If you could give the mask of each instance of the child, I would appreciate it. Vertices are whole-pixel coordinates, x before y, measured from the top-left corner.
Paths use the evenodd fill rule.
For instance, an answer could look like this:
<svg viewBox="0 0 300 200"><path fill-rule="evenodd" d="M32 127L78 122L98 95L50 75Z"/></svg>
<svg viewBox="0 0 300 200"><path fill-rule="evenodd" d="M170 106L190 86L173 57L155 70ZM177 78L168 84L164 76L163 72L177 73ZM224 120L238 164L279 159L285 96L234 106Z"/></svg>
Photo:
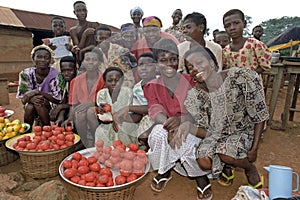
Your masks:
<svg viewBox="0 0 300 200"><path fill-rule="evenodd" d="M224 31L218 31L220 32L216 33L215 38L215 42L219 44L222 48L222 49L229 44L230 44L231 40L228 34Z"/></svg>
<svg viewBox="0 0 300 200"><path fill-rule="evenodd" d="M124 121L128 122L139 123L139 127L137 130L137 135L141 137L138 138L142 144L147 146L147 136L146 132L152 131L150 129L154 122L148 115L148 102L144 95L143 88L145 84L152 80L156 78L156 66L153 54L151 53L144 53L139 57L138 64L138 73L141 81L136 84L133 88L133 104L125 107L113 115L116 119L118 124L122 124Z"/></svg>
<svg viewBox="0 0 300 200"><path fill-rule="evenodd" d="M71 51L73 47L72 42L70 37L66 35L66 29L65 22L62 17L56 16L52 18L51 23L52 31L55 37L51 38L42 39L42 40L46 46L47 45L54 51L55 55L55 62L53 65L53 67L59 70L60 70L60 59L65 56L73 56L72 52Z"/></svg>
<svg viewBox="0 0 300 200"><path fill-rule="evenodd" d="M137 143L137 139L136 134L137 124L125 122L121 124L117 124L113 114L126 106L130 105L132 102L132 91L130 88L122 86L123 82L124 75L121 69L117 67L108 67L103 74L103 78L105 82L107 88L102 89L98 92L97 97L98 112L103 115L105 105L109 104L112 108L113 121L109 122L101 121L101 123L96 130L95 135L95 141L101 139L104 141L104 145L112 145L113 141L117 140L121 140L125 145L127 145L132 142Z"/></svg>
<svg viewBox="0 0 300 200"><path fill-rule="evenodd" d="M262 39L260 39L264 32L263 27L260 25L255 26L252 30L252 34L254 38L260 41Z"/></svg>
<svg viewBox="0 0 300 200"><path fill-rule="evenodd" d="M243 12L237 9L233 9L226 12L223 16L223 23L225 30L232 40L231 44L225 47L222 52L223 60L223 68L227 69L231 67L240 67L244 68L245 67L255 71L259 74L263 73L262 72L271 68L271 61L272 57L271 53L267 48L265 44L254 38L247 38L243 37L243 31L246 26L246 21Z"/></svg>
<svg viewBox="0 0 300 200"><path fill-rule="evenodd" d="M17 93L16 97L21 99L21 101L24 106L24 122L30 124L30 131L31 131L35 118L39 118L41 125L50 125L50 117L49 113L52 108L61 100L60 89L58 85L58 79L57 75L59 71L51 66L54 61L54 53L48 46L44 45L40 45L33 48L31 53L31 57L35 66L27 68L21 71L19 75L19 84Z"/></svg>
<svg viewBox="0 0 300 200"><path fill-rule="evenodd" d="M66 127L69 124L76 128L77 132L80 136L82 141L85 146L89 146L89 144L94 142L89 142L88 137L87 138L88 132L89 122L87 117L87 113L89 109L95 106L97 92L105 87L104 80L103 82L102 72L99 71L98 66L103 62L103 58L101 53L97 47L92 50L88 51L84 55L83 64L87 71L83 73L74 78L71 82L70 85L69 97L68 102L70 106L70 112L69 117L62 125Z"/></svg>
<svg viewBox="0 0 300 200"><path fill-rule="evenodd" d="M51 121L53 121L60 127L61 123L67 119L69 115L69 109L70 107L68 103L69 89L71 80L76 77L77 69L76 64L76 59L72 56L66 56L61 58L60 63L60 71L62 71L58 74L59 84L59 85L61 89L61 96L62 96L61 100L57 106L52 110L50 117Z"/></svg>

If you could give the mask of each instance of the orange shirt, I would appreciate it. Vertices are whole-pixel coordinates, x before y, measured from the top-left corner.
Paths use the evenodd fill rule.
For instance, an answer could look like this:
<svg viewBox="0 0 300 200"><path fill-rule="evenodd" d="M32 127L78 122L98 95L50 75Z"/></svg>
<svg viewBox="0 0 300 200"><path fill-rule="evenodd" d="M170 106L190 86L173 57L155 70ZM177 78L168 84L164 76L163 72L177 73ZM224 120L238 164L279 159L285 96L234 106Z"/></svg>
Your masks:
<svg viewBox="0 0 300 200"><path fill-rule="evenodd" d="M96 102L96 99L98 91L106 87L103 79L103 75L100 71L99 74L99 76L97 81L94 85L90 93L88 92L87 85L86 72L83 73L73 79L70 84L69 99L69 104L71 105L75 105L80 103L91 102Z"/></svg>

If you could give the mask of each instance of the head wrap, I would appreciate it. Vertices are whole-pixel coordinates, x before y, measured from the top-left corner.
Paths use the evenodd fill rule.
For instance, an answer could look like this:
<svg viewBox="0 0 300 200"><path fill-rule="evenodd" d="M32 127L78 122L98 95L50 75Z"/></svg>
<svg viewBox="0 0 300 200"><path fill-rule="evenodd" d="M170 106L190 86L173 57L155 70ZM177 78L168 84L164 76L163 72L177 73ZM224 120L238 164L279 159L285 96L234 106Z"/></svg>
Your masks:
<svg viewBox="0 0 300 200"><path fill-rule="evenodd" d="M134 8L130 10L130 14L132 18L134 12L137 12L141 14L142 17L144 15L143 10L139 7L134 7Z"/></svg>
<svg viewBox="0 0 300 200"><path fill-rule="evenodd" d="M162 23L160 19L158 17L154 16L150 16L145 18L142 20L143 27L152 26L156 26L160 28L162 27Z"/></svg>
<svg viewBox="0 0 300 200"><path fill-rule="evenodd" d="M42 44L43 45L39 45L33 48L31 52L31 58L34 63L34 57L37 50L43 49L49 52L51 57L50 59L50 63L51 65L55 62L54 58L55 54L51 48L46 45Z"/></svg>
<svg viewBox="0 0 300 200"><path fill-rule="evenodd" d="M127 31L130 30L135 30L135 25L132 23L128 23L121 25L121 32Z"/></svg>

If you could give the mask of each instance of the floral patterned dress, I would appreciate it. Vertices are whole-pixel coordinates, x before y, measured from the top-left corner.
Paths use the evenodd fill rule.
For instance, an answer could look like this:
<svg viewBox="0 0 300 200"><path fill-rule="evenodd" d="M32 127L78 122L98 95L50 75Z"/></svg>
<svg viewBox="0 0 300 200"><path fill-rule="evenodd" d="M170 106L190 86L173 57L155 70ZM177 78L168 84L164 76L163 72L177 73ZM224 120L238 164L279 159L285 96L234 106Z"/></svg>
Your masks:
<svg viewBox="0 0 300 200"><path fill-rule="evenodd" d="M206 128L208 132L206 137L201 142L198 149L198 157L210 157L213 161L213 167L212 172L215 174L222 172L222 164L218 156L215 156L219 153L227 155L236 159L242 159L247 157L247 152L251 149L254 137L254 127L256 123L262 122L268 119L269 113L265 102L265 98L262 86L261 87L259 76L254 72L250 70L233 67L228 71L227 76L219 89L212 92L207 92L203 90L194 88L189 91L185 103L186 108L194 118L198 126L199 127Z"/></svg>
<svg viewBox="0 0 300 200"><path fill-rule="evenodd" d="M222 51L223 64L223 68L227 69L232 67L249 68L255 71L258 66L259 66L265 70L267 70L271 68L271 63L272 55L270 51L268 50L266 45L262 42L256 39L252 38L248 38L243 47L237 51L232 51L229 44Z"/></svg>

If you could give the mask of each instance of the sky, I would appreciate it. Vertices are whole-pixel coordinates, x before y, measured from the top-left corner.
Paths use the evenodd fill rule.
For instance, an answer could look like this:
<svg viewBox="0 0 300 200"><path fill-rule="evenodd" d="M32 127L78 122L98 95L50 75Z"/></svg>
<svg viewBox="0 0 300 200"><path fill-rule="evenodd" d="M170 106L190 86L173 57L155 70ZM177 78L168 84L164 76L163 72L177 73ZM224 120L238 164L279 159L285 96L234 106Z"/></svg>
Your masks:
<svg viewBox="0 0 300 200"><path fill-rule="evenodd" d="M189 13L194 12L200 12L207 18L207 26L210 30L210 33L215 29L223 30L222 18L224 13L231 9L236 8L242 10L245 15L252 17L253 22L250 29L264 21L285 16L292 17L299 16L300 14L297 0L286 0L279 3L267 0L253 0L251 1L235 0L171 0L173 1L166 0L95 0L83 0L87 6L88 12L87 21L95 21L114 26L118 28L125 23L132 22L130 15L130 9L139 6L145 12L143 17L152 16L158 16L162 21L164 30L172 24L172 20L171 16L173 11L179 7L182 11L184 16ZM43 0L0 0L0 6L23 10L64 16L69 17L76 18L73 12L73 4L76 0L51 0L47 1ZM211 33L208 38L212 37Z"/></svg>

